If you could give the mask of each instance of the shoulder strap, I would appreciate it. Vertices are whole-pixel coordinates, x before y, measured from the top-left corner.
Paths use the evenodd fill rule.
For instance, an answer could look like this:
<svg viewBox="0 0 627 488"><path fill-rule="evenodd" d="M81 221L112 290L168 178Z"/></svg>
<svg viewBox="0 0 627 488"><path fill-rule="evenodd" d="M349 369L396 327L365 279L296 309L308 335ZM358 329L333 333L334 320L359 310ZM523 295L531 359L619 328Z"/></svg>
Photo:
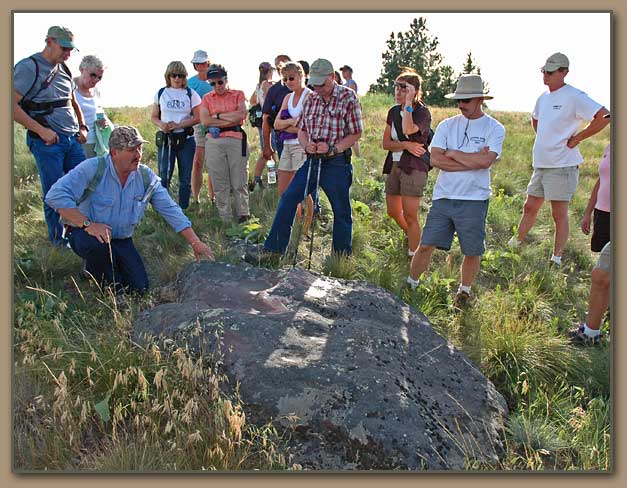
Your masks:
<svg viewBox="0 0 627 488"><path fill-rule="evenodd" d="M397 133L398 141L407 141L408 139L403 132L402 127L402 119L401 115L402 105L397 105L392 108L392 117L393 123Z"/></svg>
<svg viewBox="0 0 627 488"><path fill-rule="evenodd" d="M71 78L72 78L72 76L71 72L69 68L64 61L62 64L61 62L61 66L66 74Z"/></svg>
<svg viewBox="0 0 627 488"><path fill-rule="evenodd" d="M186 88L187 94L189 98L190 102L190 115L193 115L192 98L192 94L191 89L188 85Z"/></svg>
<svg viewBox="0 0 627 488"><path fill-rule="evenodd" d="M145 194L147 190L151 183L151 176L150 172L146 166L140 164L139 169L142 177L144 188L144 192Z"/></svg>
<svg viewBox="0 0 627 488"><path fill-rule="evenodd" d="M76 205L79 205L93 193L102 179L106 166L106 162L104 157L98 157L98 164L96 172L90 181L87 187L78 201Z"/></svg>
<svg viewBox="0 0 627 488"><path fill-rule="evenodd" d="M24 101L26 99L28 95L35 85L37 81L39 73L39 65L33 55L29 56L29 57L33 62L35 66L35 76L33 82L30 87L23 96Z"/></svg>
<svg viewBox="0 0 627 488"><path fill-rule="evenodd" d="M158 98L157 103L159 111L159 117L161 116L160 101L160 97L161 99L162 94L166 88L167 87L163 87L159 89L158 94Z"/></svg>

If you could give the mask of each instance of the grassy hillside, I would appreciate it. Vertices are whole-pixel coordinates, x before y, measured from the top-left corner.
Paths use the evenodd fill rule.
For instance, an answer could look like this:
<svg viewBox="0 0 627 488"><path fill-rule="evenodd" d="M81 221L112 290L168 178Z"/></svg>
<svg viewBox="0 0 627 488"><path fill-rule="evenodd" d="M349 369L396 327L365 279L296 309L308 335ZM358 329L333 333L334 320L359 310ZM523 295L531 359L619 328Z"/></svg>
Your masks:
<svg viewBox="0 0 627 488"><path fill-rule="evenodd" d="M137 230L135 241L146 262L152 290L146 298L132 300L130 309L119 307L113 295L81 276L82 261L70 251L53 249L48 245L37 169L24 141L24 129L15 125L14 178L14 448L16 469L194 470L207 469L297 469L281 453L283 432L249 423L234 390L229 393L215 363L192 358L182 349L141 348L129 339L129 329L136 314L166 297L167 285L194 256L188 246L151 208ZM491 112L507 129L502 157L492 168L493 193L488 216L487 249L474 290L479 298L473 308L457 314L450 305L459 280L460 251L456 243L448 254L436 250L429 274L416 292L403 287L409 266L402 232L385 213L384 181L381 170L385 154L380 143L390 99L384 96L362 97L366 129L361 140L362 158L354 158L353 210L354 254L348 258L331 257L330 205L322 195L323 217L316 233L312 270L335 276L366 280L382 286L424 312L438 331L473 360L506 398L510 407L506 455L501 470L610 469L610 341L595 349L572 348L566 340L565 330L586 315L590 268L596 259L590 252L588 238L579 231L579 222L597 175L597 165L609 138L609 129L579 145L586 161L580 169L580 186L572 204L570 238L560 272L546 267L552 250L552 224L549 206L543 208L525 246L517 253L505 246L520 216L531 169L531 153L534 137L527 113ZM251 193L251 210L256 218L244 225L222 225L203 188L202 203L187 212L198 234L212 245L218 259L235 262L230 236L261 242L270 228L277 200L276 188ZM114 123L135 125L148 140L155 136L148 109L126 107L107 111ZM431 171L420 219L424 223L436 174ZM257 131L250 129L251 169L259 152ZM144 162L156 169L155 144L145 145ZM433 109L434 124L458 112L454 109ZM306 266L309 245L301 244L299 266Z"/></svg>

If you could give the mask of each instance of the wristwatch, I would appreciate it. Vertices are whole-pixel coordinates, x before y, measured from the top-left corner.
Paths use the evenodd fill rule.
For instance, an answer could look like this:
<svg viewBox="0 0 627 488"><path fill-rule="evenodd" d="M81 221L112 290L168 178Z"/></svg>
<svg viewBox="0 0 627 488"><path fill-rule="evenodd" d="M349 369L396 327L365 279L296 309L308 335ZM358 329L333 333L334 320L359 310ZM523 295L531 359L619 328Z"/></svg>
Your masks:
<svg viewBox="0 0 627 488"><path fill-rule="evenodd" d="M410 113L414 112L414 110L412 106L407 106L405 109L406 111Z"/></svg>
<svg viewBox="0 0 627 488"><path fill-rule="evenodd" d="M89 132L89 128L88 126L84 124L80 124L79 127L79 129L84 129L85 131Z"/></svg>
<svg viewBox="0 0 627 488"><path fill-rule="evenodd" d="M333 145L329 145L329 149L325 155L325 156L329 158L334 156L337 155L337 148Z"/></svg>
<svg viewBox="0 0 627 488"><path fill-rule="evenodd" d="M81 225L81 229L83 229L83 230L90 226L91 224L90 219L89 221L88 219L84 221L82 227Z"/></svg>

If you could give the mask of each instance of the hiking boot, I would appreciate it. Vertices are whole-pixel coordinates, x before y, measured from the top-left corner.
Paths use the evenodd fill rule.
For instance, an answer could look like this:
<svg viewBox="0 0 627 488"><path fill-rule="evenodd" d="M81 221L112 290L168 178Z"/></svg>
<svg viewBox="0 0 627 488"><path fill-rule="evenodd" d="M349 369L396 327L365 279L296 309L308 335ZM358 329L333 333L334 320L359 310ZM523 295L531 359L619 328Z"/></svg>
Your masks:
<svg viewBox="0 0 627 488"><path fill-rule="evenodd" d="M471 304L474 299L472 295L465 291L461 290L456 293L453 302L454 307L459 308L457 309L462 309L466 307Z"/></svg>
<svg viewBox="0 0 627 488"><path fill-rule="evenodd" d="M571 343L575 345L596 346L600 345L601 334L594 337L591 337L585 334L584 330L584 326L583 324L579 326L568 330L567 334L569 339Z"/></svg>
<svg viewBox="0 0 627 488"><path fill-rule="evenodd" d="M411 288L411 290L415 290L419 285L420 284L420 280L418 279L414 280L411 276L408 276L404 285Z"/></svg>
<svg viewBox="0 0 627 488"><path fill-rule="evenodd" d="M248 249L244 255L244 261L257 266L264 264L270 265L274 265L278 264L280 259L281 255L280 253L271 251L267 249L262 246L258 246L260 247Z"/></svg>

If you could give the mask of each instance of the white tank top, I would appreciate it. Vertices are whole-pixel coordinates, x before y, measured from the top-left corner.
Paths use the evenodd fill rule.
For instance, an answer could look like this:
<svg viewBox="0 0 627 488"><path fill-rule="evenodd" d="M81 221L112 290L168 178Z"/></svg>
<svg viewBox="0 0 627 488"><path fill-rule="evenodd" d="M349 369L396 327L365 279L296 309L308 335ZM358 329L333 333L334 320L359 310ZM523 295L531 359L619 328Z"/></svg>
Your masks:
<svg viewBox="0 0 627 488"><path fill-rule="evenodd" d="M97 95L93 97L85 97L76 89L74 92L78 103L82 111L85 124L89 127L86 143L95 143L95 131L94 126L96 118L96 114L98 110Z"/></svg>
<svg viewBox="0 0 627 488"><path fill-rule="evenodd" d="M305 99L312 90L306 87L305 87L296 106L293 105L295 93L291 92L288 99L287 108L290 114L291 118L295 119L299 117L302 112L303 103ZM284 144L299 144L298 139L289 139L284 142Z"/></svg>

